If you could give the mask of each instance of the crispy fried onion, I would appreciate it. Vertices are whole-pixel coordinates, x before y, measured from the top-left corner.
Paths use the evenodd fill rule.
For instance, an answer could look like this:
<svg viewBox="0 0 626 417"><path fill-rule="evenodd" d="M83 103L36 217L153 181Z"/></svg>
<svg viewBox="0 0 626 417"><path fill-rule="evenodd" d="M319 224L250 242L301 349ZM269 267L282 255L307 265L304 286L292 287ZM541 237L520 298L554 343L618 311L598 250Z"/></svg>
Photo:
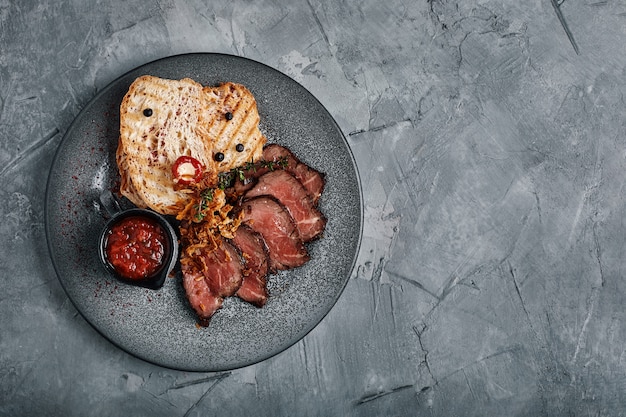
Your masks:
<svg viewBox="0 0 626 417"><path fill-rule="evenodd" d="M226 202L226 196L224 190L218 188L214 189L209 188L196 193L189 203L186 206L177 216L177 220L184 221L186 220L195 223L201 223L205 224L204 226L217 232L227 238L231 238L241 222L241 215L237 215L233 214L233 206Z"/></svg>
<svg viewBox="0 0 626 417"><path fill-rule="evenodd" d="M233 214L233 206L227 203L224 191L219 188L215 189L207 189L197 193L189 204L177 215L177 219L181 221L180 228L182 255L180 259L182 265L197 271L206 271L205 258L202 254L209 253L217 249L220 240L219 235L228 238L233 238L235 232L241 223L242 213Z"/></svg>
<svg viewBox="0 0 626 417"><path fill-rule="evenodd" d="M218 248L218 241L217 236L214 231L209 227L209 223L205 222L201 223L197 223L188 221L183 221L180 225L181 244L183 252L183 256L181 256L181 264L191 265L202 258L201 254L204 252L210 252Z"/></svg>

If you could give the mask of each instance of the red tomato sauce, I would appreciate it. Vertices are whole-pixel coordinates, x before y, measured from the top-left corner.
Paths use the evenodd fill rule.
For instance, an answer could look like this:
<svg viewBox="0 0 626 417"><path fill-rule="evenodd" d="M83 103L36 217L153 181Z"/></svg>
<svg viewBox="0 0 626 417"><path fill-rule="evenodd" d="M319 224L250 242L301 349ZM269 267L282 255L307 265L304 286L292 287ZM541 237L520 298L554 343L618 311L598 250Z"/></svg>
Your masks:
<svg viewBox="0 0 626 417"><path fill-rule="evenodd" d="M163 262L166 234L162 227L154 220L138 216L131 216L121 220L112 226L107 238L105 250L108 261L121 276L135 280L146 278L157 272Z"/></svg>

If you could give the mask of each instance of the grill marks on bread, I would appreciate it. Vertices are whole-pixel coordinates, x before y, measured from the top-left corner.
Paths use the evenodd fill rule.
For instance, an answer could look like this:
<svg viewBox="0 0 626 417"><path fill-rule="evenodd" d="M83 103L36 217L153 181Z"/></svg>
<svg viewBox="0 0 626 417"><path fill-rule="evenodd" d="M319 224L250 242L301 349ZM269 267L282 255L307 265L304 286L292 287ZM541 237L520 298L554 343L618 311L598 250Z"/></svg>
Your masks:
<svg viewBox="0 0 626 417"><path fill-rule="evenodd" d="M217 102L223 113L214 118L207 128L209 136L216 138L214 146L213 159L218 151L224 154L224 161L216 161L217 172L226 172L233 168L238 167L248 162L261 158L266 140L258 127L260 120L255 100L251 93L242 85L228 82L216 87L205 88L206 94ZM237 144L241 144L245 147L241 152L237 150Z"/></svg>
<svg viewBox="0 0 626 417"><path fill-rule="evenodd" d="M214 181L218 173L227 171L250 161L261 158L263 146L267 140L257 126L260 120L254 95L242 85L228 82L216 87L204 87L191 79L171 80L150 76L141 76L132 83L120 106L120 137L116 156L121 178L120 192L139 207L148 207L163 214L175 215L191 201L191 190L175 187L171 167L179 156L190 156L201 162L205 170L207 181ZM217 153L223 154L223 159L216 161ZM237 144L243 144L243 150L237 151Z"/></svg>
<svg viewBox="0 0 626 417"><path fill-rule="evenodd" d="M174 186L171 168L177 158L183 155L191 156L199 160L208 172L216 169L210 156L212 143L204 126L204 120L210 120L215 111L205 94L202 85L190 79L168 80L150 76L142 76L133 82L123 100L120 109L120 137L117 155L121 176L121 192L139 207L149 207L164 214L175 214L185 206L190 198L188 190L177 190Z"/></svg>

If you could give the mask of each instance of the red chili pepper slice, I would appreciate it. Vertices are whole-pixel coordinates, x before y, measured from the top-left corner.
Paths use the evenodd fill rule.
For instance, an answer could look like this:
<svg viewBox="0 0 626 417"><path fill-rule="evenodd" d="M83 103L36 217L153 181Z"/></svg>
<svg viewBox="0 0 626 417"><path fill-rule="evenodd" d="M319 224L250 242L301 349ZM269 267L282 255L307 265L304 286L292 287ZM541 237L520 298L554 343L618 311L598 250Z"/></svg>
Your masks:
<svg viewBox="0 0 626 417"><path fill-rule="evenodd" d="M200 161L190 156L180 156L175 162L172 167L172 174L176 183L186 185L198 182L202 179L203 167Z"/></svg>

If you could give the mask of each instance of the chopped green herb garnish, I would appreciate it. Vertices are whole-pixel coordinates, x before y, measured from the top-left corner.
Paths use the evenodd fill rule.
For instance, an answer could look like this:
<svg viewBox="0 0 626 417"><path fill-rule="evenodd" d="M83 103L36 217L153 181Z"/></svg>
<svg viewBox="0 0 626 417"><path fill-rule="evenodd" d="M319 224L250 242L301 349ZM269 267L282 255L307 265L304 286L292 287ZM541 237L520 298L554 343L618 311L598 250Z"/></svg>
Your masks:
<svg viewBox="0 0 626 417"><path fill-rule="evenodd" d="M196 210L194 217L197 221L202 221L206 215L205 211L208 207L209 203L213 200L213 189L207 188L200 193L201 200L198 204L194 205L194 209Z"/></svg>
<svg viewBox="0 0 626 417"><path fill-rule="evenodd" d="M245 182L247 178L246 173L251 171L256 172L258 168L265 168L271 171L278 169L285 169L288 165L288 161L287 157L281 157L275 161L267 161L263 160L257 163L253 161L247 163L240 167L232 168L229 172L220 173L218 176L218 187L223 190L233 185L235 179Z"/></svg>

